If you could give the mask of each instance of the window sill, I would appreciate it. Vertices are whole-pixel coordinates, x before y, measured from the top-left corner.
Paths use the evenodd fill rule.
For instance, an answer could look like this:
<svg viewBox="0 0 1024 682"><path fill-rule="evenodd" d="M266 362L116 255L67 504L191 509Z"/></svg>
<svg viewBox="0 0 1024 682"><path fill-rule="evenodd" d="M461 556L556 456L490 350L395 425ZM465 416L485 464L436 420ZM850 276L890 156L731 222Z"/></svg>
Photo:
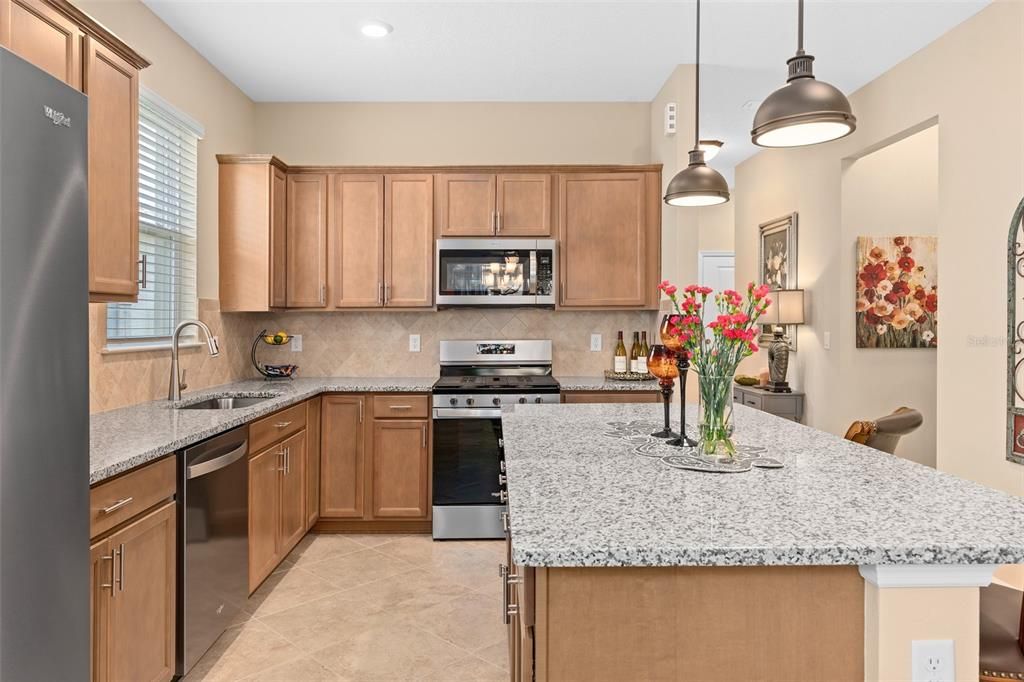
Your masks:
<svg viewBox="0 0 1024 682"><path fill-rule="evenodd" d="M172 345L170 341L159 341L161 342L143 343L118 343L105 345L101 351L101 355L112 355L132 353L159 352L167 353L170 352ZM206 344L197 340L189 340L179 342L179 350L185 350L199 348Z"/></svg>

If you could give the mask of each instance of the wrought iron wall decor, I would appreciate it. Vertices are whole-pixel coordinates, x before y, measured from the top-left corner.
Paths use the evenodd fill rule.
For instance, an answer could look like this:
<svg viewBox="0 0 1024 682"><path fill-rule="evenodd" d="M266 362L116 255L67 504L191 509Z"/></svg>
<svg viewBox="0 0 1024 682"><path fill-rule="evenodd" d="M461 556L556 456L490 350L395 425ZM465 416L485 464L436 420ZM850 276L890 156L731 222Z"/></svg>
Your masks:
<svg viewBox="0 0 1024 682"><path fill-rule="evenodd" d="M1021 375L1024 370L1024 297L1018 298L1018 285L1024 283L1024 199L1022 199L1012 217L1008 237L1008 293L1007 338L1008 342L1007 359L1007 459L1020 464L1024 464L1024 379Z"/></svg>

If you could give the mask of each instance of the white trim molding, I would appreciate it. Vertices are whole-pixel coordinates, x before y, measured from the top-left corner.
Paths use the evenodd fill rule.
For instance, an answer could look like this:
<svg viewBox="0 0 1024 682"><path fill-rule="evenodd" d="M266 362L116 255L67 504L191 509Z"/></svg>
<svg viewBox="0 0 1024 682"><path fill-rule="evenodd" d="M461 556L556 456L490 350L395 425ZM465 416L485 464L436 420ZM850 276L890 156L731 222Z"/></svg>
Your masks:
<svg viewBox="0 0 1024 682"><path fill-rule="evenodd" d="M897 565L859 565L859 572L864 579L880 588L936 587L940 588L959 587L984 587L991 584L996 565L984 564L964 564L934 565L913 564Z"/></svg>

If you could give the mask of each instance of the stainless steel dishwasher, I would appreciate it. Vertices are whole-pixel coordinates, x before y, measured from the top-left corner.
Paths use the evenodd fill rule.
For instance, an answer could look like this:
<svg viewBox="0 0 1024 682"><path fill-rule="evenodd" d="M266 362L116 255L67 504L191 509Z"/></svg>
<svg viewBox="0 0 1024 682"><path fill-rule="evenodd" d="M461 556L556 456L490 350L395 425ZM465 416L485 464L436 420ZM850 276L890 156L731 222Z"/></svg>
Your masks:
<svg viewBox="0 0 1024 682"><path fill-rule="evenodd" d="M248 597L248 426L221 434L191 447L179 454L178 469L181 498L178 510L179 573L178 602L177 674L185 675L214 643L244 605Z"/></svg>

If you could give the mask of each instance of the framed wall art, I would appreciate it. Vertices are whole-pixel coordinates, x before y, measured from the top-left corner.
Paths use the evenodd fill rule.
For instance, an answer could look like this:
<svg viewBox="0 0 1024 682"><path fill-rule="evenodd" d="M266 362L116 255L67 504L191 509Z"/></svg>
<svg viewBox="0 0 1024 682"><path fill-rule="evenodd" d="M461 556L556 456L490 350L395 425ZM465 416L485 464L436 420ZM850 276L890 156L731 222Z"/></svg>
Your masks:
<svg viewBox="0 0 1024 682"><path fill-rule="evenodd" d="M767 285L773 289L798 289L797 265L798 249L798 214L794 212L759 225L759 267L758 272L759 282ZM771 325L762 325L760 340L762 346L772 340L773 336ZM796 338L795 327L787 326L786 337L791 350L796 350Z"/></svg>

